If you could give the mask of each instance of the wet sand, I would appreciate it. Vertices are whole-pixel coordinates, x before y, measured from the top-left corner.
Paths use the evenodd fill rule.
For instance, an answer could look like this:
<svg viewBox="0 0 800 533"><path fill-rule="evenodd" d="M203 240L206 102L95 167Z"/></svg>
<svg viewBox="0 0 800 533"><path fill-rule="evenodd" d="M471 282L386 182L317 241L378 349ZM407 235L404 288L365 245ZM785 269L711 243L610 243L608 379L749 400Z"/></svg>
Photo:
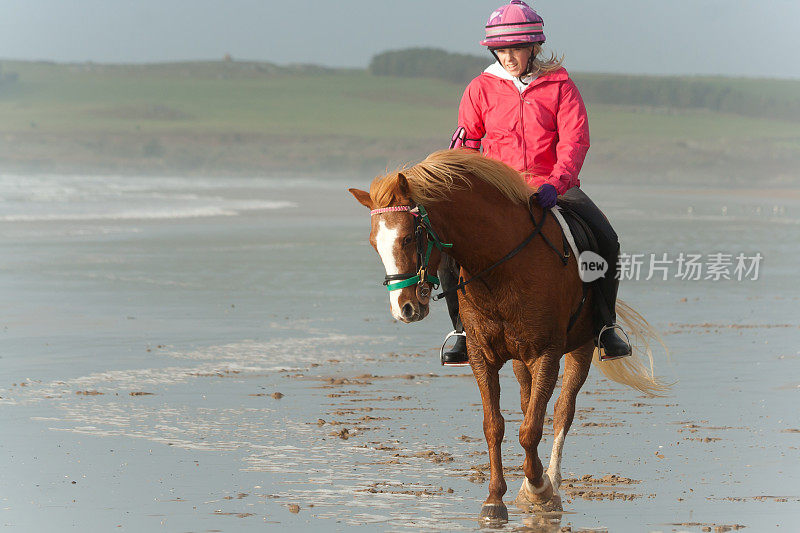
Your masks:
<svg viewBox="0 0 800 533"><path fill-rule="evenodd" d="M0 494L0 526L18 531L85 530L249 531L254 530L474 530L489 480L478 390L468 369L442 369L436 359L437 342L448 328L442 308L418 325L399 325L390 319L379 259L366 244L368 217L341 189L361 183L295 184L270 180L208 192L208 198L283 202L282 207L247 210L240 204L224 204L235 214L175 219L19 220L0 223L2 314L0 368L0 466L5 478ZM765 257L759 282L654 280L624 283L620 295L662 331L673 357L656 361L661 374L677 383L668 398L650 398L607 381L595 369L578 398L578 412L564 448L562 510L528 515L512 507L508 531L792 531L800 526L800 421L796 408L800 385L797 266L800 262L800 209L795 196L760 198L719 190L689 212L683 190L586 186L617 226L627 252L761 252ZM521 482L518 387L509 366L502 377L506 437L504 455L510 505ZM539 455L546 465L553 437L547 427ZM186 193L176 184L168 193Z"/></svg>

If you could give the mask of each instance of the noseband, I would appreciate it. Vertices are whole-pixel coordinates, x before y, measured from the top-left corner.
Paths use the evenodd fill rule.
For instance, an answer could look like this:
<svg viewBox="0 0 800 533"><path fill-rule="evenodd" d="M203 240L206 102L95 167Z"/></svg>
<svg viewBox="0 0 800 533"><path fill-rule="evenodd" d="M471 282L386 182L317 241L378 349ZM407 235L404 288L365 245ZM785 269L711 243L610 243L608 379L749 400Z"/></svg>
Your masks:
<svg viewBox="0 0 800 533"><path fill-rule="evenodd" d="M375 209L370 211L371 216L389 212L409 212L414 218L414 233L416 246L417 266L417 274L409 273L386 275L383 284L389 292L411 286L417 285L417 296L421 303L425 304L429 301L431 293L430 287L424 285L428 283L433 285L434 289L438 289L440 282L439 278L428 273L428 263L434 246L440 250L451 248L452 244L443 243L434 230L428 218L427 213L422 205L413 206L394 206Z"/></svg>

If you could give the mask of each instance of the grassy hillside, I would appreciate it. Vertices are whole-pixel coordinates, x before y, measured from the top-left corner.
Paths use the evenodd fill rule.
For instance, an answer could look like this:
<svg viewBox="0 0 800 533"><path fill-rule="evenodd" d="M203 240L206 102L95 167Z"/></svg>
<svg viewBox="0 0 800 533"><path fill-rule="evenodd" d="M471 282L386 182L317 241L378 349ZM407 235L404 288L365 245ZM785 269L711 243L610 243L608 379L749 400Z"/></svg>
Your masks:
<svg viewBox="0 0 800 533"><path fill-rule="evenodd" d="M719 78L695 76L638 76L614 74L597 74L573 73L573 77L580 84L584 98L590 102L617 105L639 105L680 109L703 109L760 118L771 118L800 121L800 81ZM384 52L373 57L368 69L372 74L405 77L419 77L445 80L464 85L494 60L488 53L480 56L450 53L444 50L432 48L410 48Z"/></svg>
<svg viewBox="0 0 800 533"><path fill-rule="evenodd" d="M326 69L319 67L280 67L265 63L207 62L133 66L67 65L3 61L2 74L17 78L0 83L0 171L241 174L374 173L404 161L418 159L448 143L463 85L442 80L373 75L363 70ZM585 172L638 179L711 174L723 179L795 180L800 159L800 121L768 119L700 109L608 104L582 88L592 76L578 74L575 78L588 98L593 145ZM736 85L766 95L783 95L794 82L714 79L708 83ZM653 78L629 82L653 84ZM665 83L679 83L677 78L664 78Z"/></svg>

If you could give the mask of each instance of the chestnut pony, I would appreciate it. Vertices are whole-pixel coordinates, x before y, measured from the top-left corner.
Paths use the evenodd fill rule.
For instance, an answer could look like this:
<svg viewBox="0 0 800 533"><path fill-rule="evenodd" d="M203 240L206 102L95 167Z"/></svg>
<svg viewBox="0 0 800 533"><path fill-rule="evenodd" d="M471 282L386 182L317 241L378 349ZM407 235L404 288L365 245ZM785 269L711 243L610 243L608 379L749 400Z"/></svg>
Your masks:
<svg viewBox="0 0 800 533"><path fill-rule="evenodd" d="M654 396L668 387L654 376L649 340L659 338L643 318L622 302L617 302L617 316L633 340L634 356L600 363L595 353L591 291L581 308L583 291L575 256L571 253L567 265L546 241L562 243L561 229L553 216L546 216L536 202L528 202L532 192L516 170L467 149L437 151L418 164L373 180L369 192L349 188L357 200L371 210L370 244L377 250L386 269L392 316L406 323L422 320L428 313L431 289L438 283L435 273L444 249L461 267L461 276L466 280L497 262L529 237L538 223L541 232L511 258L466 285L458 295L462 321L466 332L469 362L481 393L484 417L483 427L490 457L489 494L481 510L481 519L507 521L507 510L502 498L507 491L500 450L505 428L500 406L499 369L510 359L520 386L521 406L524 416L518 436L525 453L524 480L515 503L524 508L549 502L557 493L561 481L560 464L564 441L574 417L576 395L584 383L593 359L607 377ZM549 466L545 472L536 450L542 436L546 408L564 360L564 375L554 417L554 441ZM569 329L570 318L577 309L581 309Z"/></svg>

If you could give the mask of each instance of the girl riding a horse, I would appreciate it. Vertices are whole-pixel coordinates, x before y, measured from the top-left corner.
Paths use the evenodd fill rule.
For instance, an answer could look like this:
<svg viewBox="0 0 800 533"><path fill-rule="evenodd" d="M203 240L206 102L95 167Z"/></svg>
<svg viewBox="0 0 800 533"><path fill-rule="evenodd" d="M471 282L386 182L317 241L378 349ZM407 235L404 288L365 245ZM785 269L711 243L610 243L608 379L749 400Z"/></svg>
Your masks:
<svg viewBox="0 0 800 533"><path fill-rule="evenodd" d="M391 313L396 319L410 324L428 316L431 292L440 281L434 274L443 262L457 263L465 282L451 268L439 268L442 287L450 289L448 302L457 330L462 322L467 336L459 338L462 348L451 361L467 356L480 392L490 467L489 493L481 509L481 519L504 522L509 516L503 497L507 490L501 452L506 425L500 406L500 370L510 360L520 387L520 404L524 417L519 429L519 441L525 452L524 479L514 503L528 511L542 505L557 505L563 447L575 414L576 398L594 361L605 376L648 394L661 394L669 387L654 376L649 341L659 337L642 316L622 302L616 302L618 240L605 217L579 189L578 177L589 143L585 108L576 87L558 61L538 59L543 38L541 18L520 0L514 0L490 16L485 43L499 60L471 83L464 94L459 115L461 125L454 136L454 149L435 152L419 163L373 180L369 191L349 189L358 202L370 209L371 229L369 239L384 264ZM578 271L578 257L558 247L564 236L556 204L579 214L596 238L596 248L609 264L608 274L588 290ZM546 409L562 368L563 378L553 418L554 439L549 464L546 471L538 455ZM631 334L635 350L616 336L616 310Z"/></svg>

